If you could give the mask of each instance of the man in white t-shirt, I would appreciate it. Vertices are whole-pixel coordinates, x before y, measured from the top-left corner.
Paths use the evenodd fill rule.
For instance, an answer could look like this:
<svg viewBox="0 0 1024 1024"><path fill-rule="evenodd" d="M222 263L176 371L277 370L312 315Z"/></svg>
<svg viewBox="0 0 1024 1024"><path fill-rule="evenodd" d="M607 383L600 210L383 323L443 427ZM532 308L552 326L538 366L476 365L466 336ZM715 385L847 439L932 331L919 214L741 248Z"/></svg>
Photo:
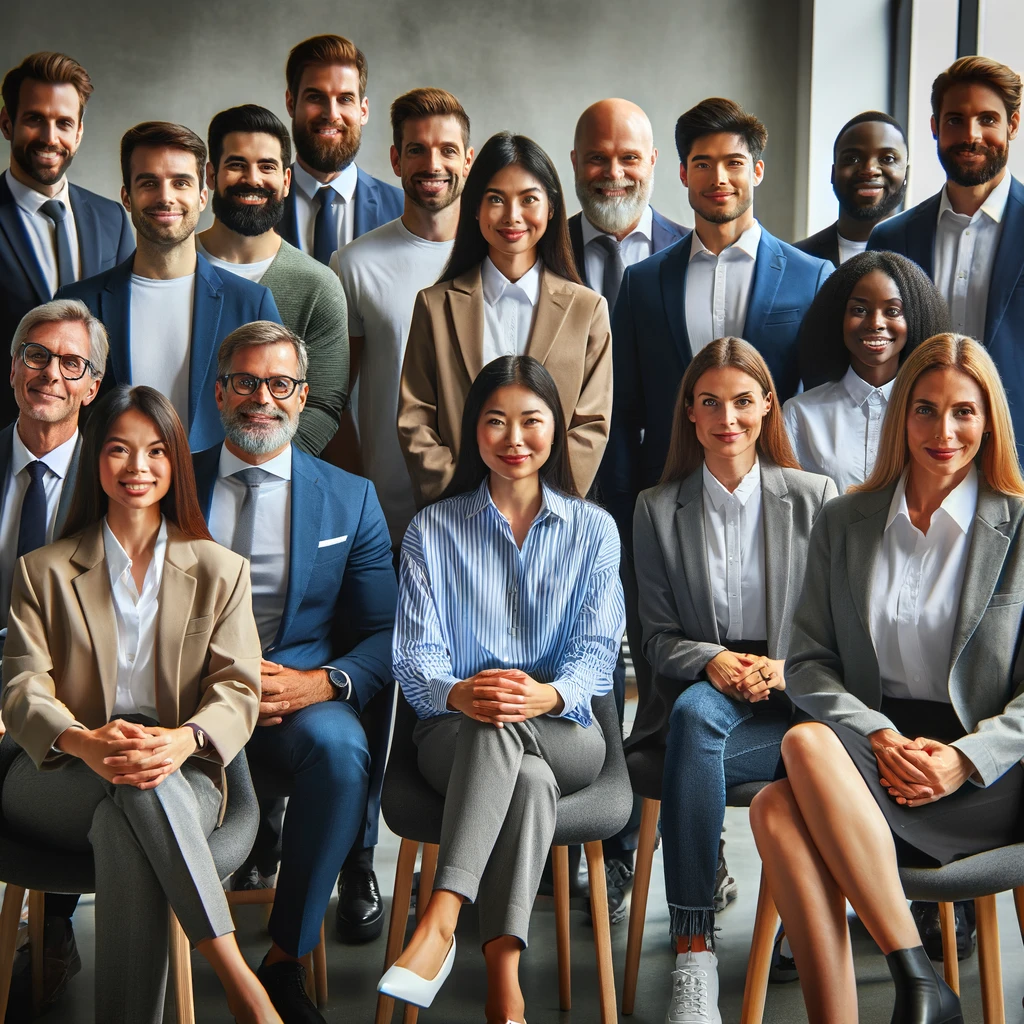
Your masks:
<svg viewBox="0 0 1024 1024"><path fill-rule="evenodd" d="M394 143L390 151L393 170L401 179L405 195L403 216L363 235L335 254L332 264L340 276L348 302L351 383L361 382L353 404L359 437L340 431L335 443L324 456L346 468L361 468L375 485L396 549L417 507L398 439L396 427L400 375L417 292L435 284L448 260L458 224L461 195L474 153L469 144L470 120L459 102L450 92L422 87L397 98L391 108Z"/></svg>

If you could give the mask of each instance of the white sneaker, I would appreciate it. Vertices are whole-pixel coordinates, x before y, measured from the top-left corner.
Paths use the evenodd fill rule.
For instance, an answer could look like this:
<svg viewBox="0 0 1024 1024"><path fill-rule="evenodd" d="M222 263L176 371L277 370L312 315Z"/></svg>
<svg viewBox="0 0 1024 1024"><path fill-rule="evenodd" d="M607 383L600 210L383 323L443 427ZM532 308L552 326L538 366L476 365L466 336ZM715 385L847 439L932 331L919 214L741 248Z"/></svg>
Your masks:
<svg viewBox="0 0 1024 1024"><path fill-rule="evenodd" d="M716 955L709 951L678 953L672 976L672 994L670 1004L664 1024L723 1024L718 1008L719 986L717 970L718 963Z"/></svg>

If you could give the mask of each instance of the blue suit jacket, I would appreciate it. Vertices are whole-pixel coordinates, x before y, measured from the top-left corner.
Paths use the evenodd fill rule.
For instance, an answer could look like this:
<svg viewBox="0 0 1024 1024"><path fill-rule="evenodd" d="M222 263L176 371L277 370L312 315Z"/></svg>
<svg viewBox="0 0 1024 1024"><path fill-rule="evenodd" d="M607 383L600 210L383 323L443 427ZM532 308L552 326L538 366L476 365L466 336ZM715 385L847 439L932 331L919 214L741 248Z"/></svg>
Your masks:
<svg viewBox="0 0 1024 1024"><path fill-rule="evenodd" d="M1024 184L1012 177L989 289L983 342L996 364L1008 396L1019 453L1024 457L1024 317ZM934 278L934 249L941 192L911 209L880 224L870 234L868 249L896 252L916 262L930 277Z"/></svg>
<svg viewBox="0 0 1024 1024"><path fill-rule="evenodd" d="M214 385L218 349L224 338L237 327L256 320L281 321L273 296L267 288L230 273L217 271L203 256L198 255L193 306L189 377L189 411L187 428L191 450L199 451L219 443L224 435L215 399ZM108 330L110 350L101 393L116 385L132 384L130 324L132 257L104 273L59 290L58 296L82 299Z"/></svg>
<svg viewBox="0 0 1024 1024"><path fill-rule="evenodd" d="M357 238L370 231L401 216L404 209L404 192L399 188L375 178L357 167L357 184L353 197L355 216L353 238ZM305 252L305 241L298 238L295 209L297 200L295 183L285 201L284 214L276 229L285 240Z"/></svg>
<svg viewBox="0 0 1024 1024"><path fill-rule="evenodd" d="M0 347L7 352L21 318L34 307L52 298L5 175L0 173ZM121 205L71 183L69 193L79 241L82 278L92 277L128 258L136 247L127 213ZM12 391L4 387L0 400L0 428L17 420L18 412Z"/></svg>
<svg viewBox="0 0 1024 1024"><path fill-rule="evenodd" d="M302 671L329 665L348 673L353 685L352 703L360 712L377 692L392 682L391 647L397 600L397 583L392 560L390 535L372 483L311 456L292 445L292 463L289 570L285 606L277 636L264 653L271 660ZM209 520L222 445L192 455L200 501L205 517Z"/></svg>
<svg viewBox="0 0 1024 1024"><path fill-rule="evenodd" d="M693 355L687 335L685 316L685 286L693 232L688 232L679 242L626 270L612 317L614 391L609 440L599 475L601 495L617 523L627 550L631 550L633 512L638 493L658 482L667 456L674 408L682 376ZM783 402L797 391L799 380L797 340L802 318L825 278L834 270L832 264L801 252L762 229L743 337L759 350L771 370L777 389L776 401Z"/></svg>

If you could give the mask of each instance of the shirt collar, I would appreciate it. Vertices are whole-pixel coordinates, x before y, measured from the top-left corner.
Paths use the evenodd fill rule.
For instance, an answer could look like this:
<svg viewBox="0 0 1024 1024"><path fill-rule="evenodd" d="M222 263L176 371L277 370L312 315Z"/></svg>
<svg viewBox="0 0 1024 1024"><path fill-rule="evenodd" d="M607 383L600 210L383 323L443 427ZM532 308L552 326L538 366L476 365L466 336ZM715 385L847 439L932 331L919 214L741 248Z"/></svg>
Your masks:
<svg viewBox="0 0 1024 1024"><path fill-rule="evenodd" d="M542 265L540 258L517 282L510 282L487 255L483 261L481 273L484 297L486 302L493 307L506 292L516 288L532 307L538 303L540 288L540 276Z"/></svg>
<svg viewBox="0 0 1024 1024"><path fill-rule="evenodd" d="M105 516L103 522L103 537L105 557L112 586L120 578L137 596L141 596L130 572L132 561L110 528ZM167 543L167 531L166 518L161 515L161 523L154 547L153 555L144 580L143 591L151 582L158 582L161 576Z"/></svg>
<svg viewBox="0 0 1024 1024"><path fill-rule="evenodd" d="M979 489L977 468L973 463L963 481L946 496L936 513L943 512L958 528L965 536L969 531L976 512ZM905 494L909 469L902 474L891 501L885 528L887 531L894 521L901 516L909 523L910 518Z"/></svg>
<svg viewBox="0 0 1024 1024"><path fill-rule="evenodd" d="M760 491L761 479L758 460L755 459L754 465L742 479L734 491L730 492L710 471L705 462L702 468L704 488L716 511L720 509L730 498L734 498L741 506L745 506L752 495Z"/></svg>
<svg viewBox="0 0 1024 1024"><path fill-rule="evenodd" d="M65 477L78 440L79 435L77 429L70 439L39 458L49 470L62 479ZM28 450L15 427L12 436L12 453L10 467L11 477L15 477L29 464L37 460L36 456Z"/></svg>
<svg viewBox="0 0 1024 1024"><path fill-rule="evenodd" d="M551 488L542 482L542 505L534 521L538 522L552 516L564 521L568 521L570 499ZM500 516L500 512L494 504L489 488L489 475L482 482L475 492L468 496L465 518L469 519L489 507L494 509L495 513Z"/></svg>
<svg viewBox="0 0 1024 1024"><path fill-rule="evenodd" d="M877 388L867 382L859 376L851 365L840 382L850 397L859 408L875 393L881 394L883 404L887 403L894 385L895 379Z"/></svg>
<svg viewBox="0 0 1024 1024"><path fill-rule="evenodd" d="M972 221L983 213L996 224L1001 223L1009 195L1011 180L1011 174L1007 171L999 185L991 192L974 216L969 219ZM956 214L949 201L947 187L943 187L941 194L939 214L939 221L947 211L955 216L967 216Z"/></svg>
<svg viewBox="0 0 1024 1024"><path fill-rule="evenodd" d="M16 204L28 214L38 214L43 204L52 198L61 201L64 205L66 211L70 212L69 187L66 176L62 179L61 188L54 196L47 196L25 185L16 179L8 169L6 175L6 180Z"/></svg>
<svg viewBox="0 0 1024 1024"><path fill-rule="evenodd" d="M357 185L358 173L356 165L351 163L334 178L331 182L324 186L308 172L296 161L292 166L292 180L311 201L322 186L334 189L346 202L351 202Z"/></svg>
<svg viewBox="0 0 1024 1024"><path fill-rule="evenodd" d="M226 445L222 444L218 472L219 479L224 479L246 469L258 468L283 480L290 481L292 474L292 445L290 444L278 455L272 459L257 466L240 459L229 451Z"/></svg>
<svg viewBox="0 0 1024 1024"><path fill-rule="evenodd" d="M763 230L756 219L754 224L741 234L739 238L722 252L721 257L731 251L745 254L751 261L756 261L757 252ZM706 255L711 258L717 258L704 245L700 239L695 228L691 233L691 240L690 261L700 255Z"/></svg>
<svg viewBox="0 0 1024 1024"><path fill-rule="evenodd" d="M652 239L653 223L653 212L651 206L647 204L637 226L618 244L623 245L629 240L636 236L640 236L649 243ZM581 228L584 248L593 240L603 235L614 239L614 236L595 227L587 218L584 213L581 217Z"/></svg>

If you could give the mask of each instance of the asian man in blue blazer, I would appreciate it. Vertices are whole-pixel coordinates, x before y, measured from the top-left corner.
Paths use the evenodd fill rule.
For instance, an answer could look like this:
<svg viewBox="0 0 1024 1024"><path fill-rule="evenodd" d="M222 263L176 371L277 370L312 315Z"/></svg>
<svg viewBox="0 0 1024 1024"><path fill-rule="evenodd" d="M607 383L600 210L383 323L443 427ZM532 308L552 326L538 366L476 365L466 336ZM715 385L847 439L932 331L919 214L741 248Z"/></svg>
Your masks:
<svg viewBox="0 0 1024 1024"><path fill-rule="evenodd" d="M246 889L266 884L278 858L268 799L290 794L280 834L280 869L270 927L272 947L257 973L284 1020L322 1021L304 993L301 958L318 944L322 923L340 870L350 852L376 843L377 804L368 815L368 795L383 772L383 757L374 757L366 719L378 694L390 714L392 696L391 647L397 595L389 532L372 484L304 453L291 442L307 395L305 346L288 328L260 321L236 329L220 346L215 390L226 437L223 444L193 456L200 501L214 539L250 559L254 610L263 649L261 718L246 751L265 812L249 875L235 882Z"/></svg>

